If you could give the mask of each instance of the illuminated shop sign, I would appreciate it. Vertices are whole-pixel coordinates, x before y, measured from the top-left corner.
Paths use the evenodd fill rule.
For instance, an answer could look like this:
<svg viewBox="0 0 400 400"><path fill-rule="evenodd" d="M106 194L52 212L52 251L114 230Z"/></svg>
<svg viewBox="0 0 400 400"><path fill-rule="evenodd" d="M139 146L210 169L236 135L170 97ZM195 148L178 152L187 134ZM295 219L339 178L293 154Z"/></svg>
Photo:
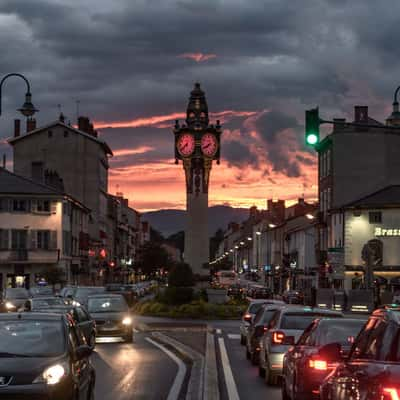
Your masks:
<svg viewBox="0 0 400 400"><path fill-rule="evenodd" d="M391 229L393 228L388 229L377 227L375 227L375 236L380 237L384 236L391 237L400 237L400 229Z"/></svg>

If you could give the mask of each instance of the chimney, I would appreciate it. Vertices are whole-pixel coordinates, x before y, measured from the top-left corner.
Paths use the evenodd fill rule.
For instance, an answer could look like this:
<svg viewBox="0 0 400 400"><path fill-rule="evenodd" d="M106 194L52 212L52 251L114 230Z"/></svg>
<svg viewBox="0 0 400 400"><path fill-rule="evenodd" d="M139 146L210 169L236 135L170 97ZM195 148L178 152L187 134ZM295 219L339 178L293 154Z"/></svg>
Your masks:
<svg viewBox="0 0 400 400"><path fill-rule="evenodd" d="M29 118L27 118L26 132L28 133L36 129L36 119L31 117Z"/></svg>
<svg viewBox="0 0 400 400"><path fill-rule="evenodd" d="M78 129L86 133L90 133L90 122L88 117L80 116L78 119Z"/></svg>
<svg viewBox="0 0 400 400"><path fill-rule="evenodd" d="M368 106L355 106L354 110L355 120L356 123L368 123Z"/></svg>
<svg viewBox="0 0 400 400"><path fill-rule="evenodd" d="M14 137L19 137L20 135L20 121L19 119L15 119L14 122Z"/></svg>

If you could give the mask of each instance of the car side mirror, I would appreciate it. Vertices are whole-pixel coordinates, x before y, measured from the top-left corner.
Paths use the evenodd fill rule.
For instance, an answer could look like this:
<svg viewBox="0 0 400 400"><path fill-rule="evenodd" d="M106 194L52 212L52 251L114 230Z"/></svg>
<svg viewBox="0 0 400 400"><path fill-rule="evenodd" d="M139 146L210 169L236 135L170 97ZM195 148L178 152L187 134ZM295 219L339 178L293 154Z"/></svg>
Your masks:
<svg viewBox="0 0 400 400"><path fill-rule="evenodd" d="M75 356L78 361L88 357L92 354L93 349L87 345L81 345L76 349Z"/></svg>
<svg viewBox="0 0 400 400"><path fill-rule="evenodd" d="M330 362L334 362L339 361L343 359L342 352L342 348L340 343L329 343L321 348L318 353L321 358Z"/></svg>

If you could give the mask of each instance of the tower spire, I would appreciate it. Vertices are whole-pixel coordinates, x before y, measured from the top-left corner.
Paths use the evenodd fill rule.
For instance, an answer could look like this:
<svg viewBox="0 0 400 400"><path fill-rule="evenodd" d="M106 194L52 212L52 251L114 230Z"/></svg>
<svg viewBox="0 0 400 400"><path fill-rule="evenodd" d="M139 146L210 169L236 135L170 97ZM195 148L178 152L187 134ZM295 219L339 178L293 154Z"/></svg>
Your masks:
<svg viewBox="0 0 400 400"><path fill-rule="evenodd" d="M187 113L186 122L188 126L197 130L203 129L207 127L209 123L208 111L208 107L204 91L202 90L199 82L195 82L194 88L191 92L187 109Z"/></svg>

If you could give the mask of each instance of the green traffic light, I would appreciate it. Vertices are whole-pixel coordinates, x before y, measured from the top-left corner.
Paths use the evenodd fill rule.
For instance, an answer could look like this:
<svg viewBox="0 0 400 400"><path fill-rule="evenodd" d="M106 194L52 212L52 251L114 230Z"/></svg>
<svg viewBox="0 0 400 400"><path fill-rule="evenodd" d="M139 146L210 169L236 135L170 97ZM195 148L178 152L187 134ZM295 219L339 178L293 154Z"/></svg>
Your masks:
<svg viewBox="0 0 400 400"><path fill-rule="evenodd" d="M318 143L318 137L317 135L312 133L312 134L307 135L306 139L307 143L307 144L312 145L314 145Z"/></svg>

